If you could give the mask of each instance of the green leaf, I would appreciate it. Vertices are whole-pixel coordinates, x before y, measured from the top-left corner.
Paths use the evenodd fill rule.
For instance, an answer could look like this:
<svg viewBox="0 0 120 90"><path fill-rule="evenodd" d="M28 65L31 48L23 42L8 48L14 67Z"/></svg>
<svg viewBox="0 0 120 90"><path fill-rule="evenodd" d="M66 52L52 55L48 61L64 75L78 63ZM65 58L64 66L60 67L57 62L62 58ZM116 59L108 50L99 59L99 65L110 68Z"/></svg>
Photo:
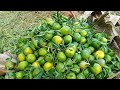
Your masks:
<svg viewBox="0 0 120 90"><path fill-rule="evenodd" d="M44 72L42 68L40 66L39 71L40 69L39 73L32 79L41 79L41 75L42 76Z"/></svg>

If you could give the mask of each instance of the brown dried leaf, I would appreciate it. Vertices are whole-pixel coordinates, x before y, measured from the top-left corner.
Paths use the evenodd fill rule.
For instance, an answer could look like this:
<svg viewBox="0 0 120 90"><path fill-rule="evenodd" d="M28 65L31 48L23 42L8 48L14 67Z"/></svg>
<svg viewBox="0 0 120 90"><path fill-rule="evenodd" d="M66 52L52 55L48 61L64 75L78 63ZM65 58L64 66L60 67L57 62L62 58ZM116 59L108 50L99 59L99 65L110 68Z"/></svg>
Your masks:
<svg viewBox="0 0 120 90"><path fill-rule="evenodd" d="M98 32L104 32L111 36L110 41L111 44L110 45L111 48L116 51L118 56L120 57L120 43L119 40L120 42L120 37L118 33L117 33L115 29L115 25L117 21L118 19L115 19L116 21L115 22L111 21L114 20L112 17L112 19L109 17L111 17L108 12L104 12L104 14L100 16L95 19L93 19L93 24L94 22L93 26L96 30Z"/></svg>
<svg viewBox="0 0 120 90"><path fill-rule="evenodd" d="M120 18L120 16L114 15L110 15L109 21L110 21L114 24L112 25L116 25Z"/></svg>
<svg viewBox="0 0 120 90"><path fill-rule="evenodd" d="M2 75L6 73L6 72L10 72L8 71L6 71L5 67L5 63L7 58L10 58L9 54L10 55L8 52L3 53L5 54L0 54L0 75ZM16 59L12 58L12 62L16 63ZM6 56L6 54L7 54L7 55Z"/></svg>

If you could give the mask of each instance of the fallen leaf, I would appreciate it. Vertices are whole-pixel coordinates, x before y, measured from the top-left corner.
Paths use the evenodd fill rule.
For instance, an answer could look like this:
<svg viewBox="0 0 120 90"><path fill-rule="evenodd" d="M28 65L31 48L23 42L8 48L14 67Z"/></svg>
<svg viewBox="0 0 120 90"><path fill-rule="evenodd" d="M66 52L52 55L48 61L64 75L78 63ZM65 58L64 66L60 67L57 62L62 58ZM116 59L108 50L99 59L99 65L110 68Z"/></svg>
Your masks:
<svg viewBox="0 0 120 90"><path fill-rule="evenodd" d="M5 54L0 54L0 75L3 75L7 72L13 72L11 71L6 71L5 67L5 63L7 58L11 58L9 57L11 56L5 55L9 53L3 53ZM11 61L15 63L16 63L16 59L12 58L12 60Z"/></svg>

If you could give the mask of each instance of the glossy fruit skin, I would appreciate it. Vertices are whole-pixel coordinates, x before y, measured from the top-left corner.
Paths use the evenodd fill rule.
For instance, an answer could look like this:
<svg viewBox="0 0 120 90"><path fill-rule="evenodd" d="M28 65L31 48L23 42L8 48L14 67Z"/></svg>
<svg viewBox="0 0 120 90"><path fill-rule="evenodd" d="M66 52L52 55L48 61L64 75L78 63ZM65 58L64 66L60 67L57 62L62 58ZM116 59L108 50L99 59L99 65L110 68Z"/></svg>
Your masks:
<svg viewBox="0 0 120 90"><path fill-rule="evenodd" d="M38 61L40 65L44 65L45 63L46 62L44 57L39 57L37 61Z"/></svg>
<svg viewBox="0 0 120 90"><path fill-rule="evenodd" d="M102 71L102 67L97 63L93 63L95 64L91 67L90 68L91 72L96 75L97 75Z"/></svg>
<svg viewBox="0 0 120 90"><path fill-rule="evenodd" d="M86 60L89 59L90 55L90 52L87 50L82 50L81 53L82 58Z"/></svg>
<svg viewBox="0 0 120 90"><path fill-rule="evenodd" d="M104 67L105 65L106 64L104 59L98 59L97 62L100 66L101 64L101 67Z"/></svg>
<svg viewBox="0 0 120 90"><path fill-rule="evenodd" d="M66 44L68 44L72 42L72 37L69 35L67 35L63 37L65 45Z"/></svg>
<svg viewBox="0 0 120 90"><path fill-rule="evenodd" d="M56 70L59 72L65 72L65 67L63 63L59 62L56 66Z"/></svg>
<svg viewBox="0 0 120 90"><path fill-rule="evenodd" d="M105 56L103 51L101 50L97 50L99 51L96 51L94 55L96 58L103 59L104 57Z"/></svg>
<svg viewBox="0 0 120 90"><path fill-rule="evenodd" d="M43 67L43 68L46 72L54 65L50 62L46 62Z"/></svg>
<svg viewBox="0 0 120 90"><path fill-rule="evenodd" d="M61 61L59 62L64 62L66 59L66 54L65 56L64 52L58 52L57 56L57 60Z"/></svg>
<svg viewBox="0 0 120 90"><path fill-rule="evenodd" d="M52 54L50 53L49 53L45 56L45 60L48 62L52 62L53 58L54 58Z"/></svg>
<svg viewBox="0 0 120 90"><path fill-rule="evenodd" d="M81 30L80 32L81 36L85 37L87 35L87 31L85 30Z"/></svg>
<svg viewBox="0 0 120 90"><path fill-rule="evenodd" d="M60 45L62 42L62 38L59 36L54 36L52 39L52 40L55 44Z"/></svg>
<svg viewBox="0 0 120 90"><path fill-rule="evenodd" d="M17 69L22 71L23 70L28 66L28 62L27 61L23 61L19 63L17 67Z"/></svg>
<svg viewBox="0 0 120 90"><path fill-rule="evenodd" d="M34 68L40 67L40 64L36 61L37 62L33 62L32 65Z"/></svg>
<svg viewBox="0 0 120 90"><path fill-rule="evenodd" d="M22 54L19 54L17 58L18 58L19 61L24 61L25 59L25 55L21 53Z"/></svg>
<svg viewBox="0 0 120 90"><path fill-rule="evenodd" d="M74 33L73 36L73 40L77 42L79 42L81 37L82 36L78 33Z"/></svg>
<svg viewBox="0 0 120 90"><path fill-rule="evenodd" d="M55 21L51 18L47 18L46 20L48 24L52 26L53 25Z"/></svg>
<svg viewBox="0 0 120 90"><path fill-rule="evenodd" d="M80 44L85 44L87 40L86 39L86 38L81 36L80 41L79 40Z"/></svg>
<svg viewBox="0 0 120 90"><path fill-rule="evenodd" d="M48 53L47 48L40 48L39 51L38 51L40 56L44 56Z"/></svg>
<svg viewBox="0 0 120 90"><path fill-rule="evenodd" d="M80 69L86 69L87 67L87 62L83 61L82 60L79 64Z"/></svg>
<svg viewBox="0 0 120 90"><path fill-rule="evenodd" d="M9 70L10 70L14 68L14 63L10 60L9 60L5 62L5 68Z"/></svg>
<svg viewBox="0 0 120 90"><path fill-rule="evenodd" d="M33 52L31 48L29 47L28 47L24 49L24 54L26 55L34 53Z"/></svg>
<svg viewBox="0 0 120 90"><path fill-rule="evenodd" d="M110 55L105 55L105 57L104 58L107 63L109 63L112 59Z"/></svg>
<svg viewBox="0 0 120 90"><path fill-rule="evenodd" d="M64 26L60 29L60 33L63 35L67 35L71 33L71 28L68 26Z"/></svg>
<svg viewBox="0 0 120 90"><path fill-rule="evenodd" d="M74 56L75 52L73 48L72 47L68 47L65 51L65 55L70 58L72 58Z"/></svg>
<svg viewBox="0 0 120 90"><path fill-rule="evenodd" d="M89 46L91 47L87 47L91 50L91 53L93 53L95 49L93 48L95 47Z"/></svg>
<svg viewBox="0 0 120 90"><path fill-rule="evenodd" d="M71 72L67 74L66 78L69 79L76 79L77 78L75 73Z"/></svg>
<svg viewBox="0 0 120 90"><path fill-rule="evenodd" d="M23 72L19 71L21 72L16 72L16 79L22 79L23 77Z"/></svg>
<svg viewBox="0 0 120 90"><path fill-rule="evenodd" d="M26 61L30 63L32 63L36 60L36 56L33 54L28 54L26 57Z"/></svg>
<svg viewBox="0 0 120 90"><path fill-rule="evenodd" d="M101 40L103 43L107 43L107 39L104 37L102 37Z"/></svg>
<svg viewBox="0 0 120 90"><path fill-rule="evenodd" d="M52 28L53 30L57 30L61 29L61 25L58 23L53 23Z"/></svg>

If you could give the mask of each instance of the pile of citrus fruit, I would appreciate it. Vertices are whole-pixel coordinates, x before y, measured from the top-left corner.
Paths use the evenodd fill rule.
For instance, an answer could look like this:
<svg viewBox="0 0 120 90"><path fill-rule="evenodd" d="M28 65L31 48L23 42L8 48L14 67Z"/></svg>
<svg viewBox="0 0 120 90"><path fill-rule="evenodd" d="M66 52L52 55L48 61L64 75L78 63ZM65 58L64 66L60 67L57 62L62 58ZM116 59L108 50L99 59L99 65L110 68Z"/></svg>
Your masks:
<svg viewBox="0 0 120 90"><path fill-rule="evenodd" d="M25 37L19 39L17 43L16 53L17 55L17 64L15 65L9 60L7 61L5 65L7 70L15 70L15 72L10 72L5 74L4 76L7 80L7 78L18 79L104 79L109 77L116 71L120 69L120 63L119 59L112 50L108 47L109 43L109 36L103 32L96 33L96 31L90 25L87 20L83 19L75 21L73 18L68 18L64 16L59 13L54 13L51 18L43 19L40 20L40 25L37 26L27 32L26 33Z"/></svg>

